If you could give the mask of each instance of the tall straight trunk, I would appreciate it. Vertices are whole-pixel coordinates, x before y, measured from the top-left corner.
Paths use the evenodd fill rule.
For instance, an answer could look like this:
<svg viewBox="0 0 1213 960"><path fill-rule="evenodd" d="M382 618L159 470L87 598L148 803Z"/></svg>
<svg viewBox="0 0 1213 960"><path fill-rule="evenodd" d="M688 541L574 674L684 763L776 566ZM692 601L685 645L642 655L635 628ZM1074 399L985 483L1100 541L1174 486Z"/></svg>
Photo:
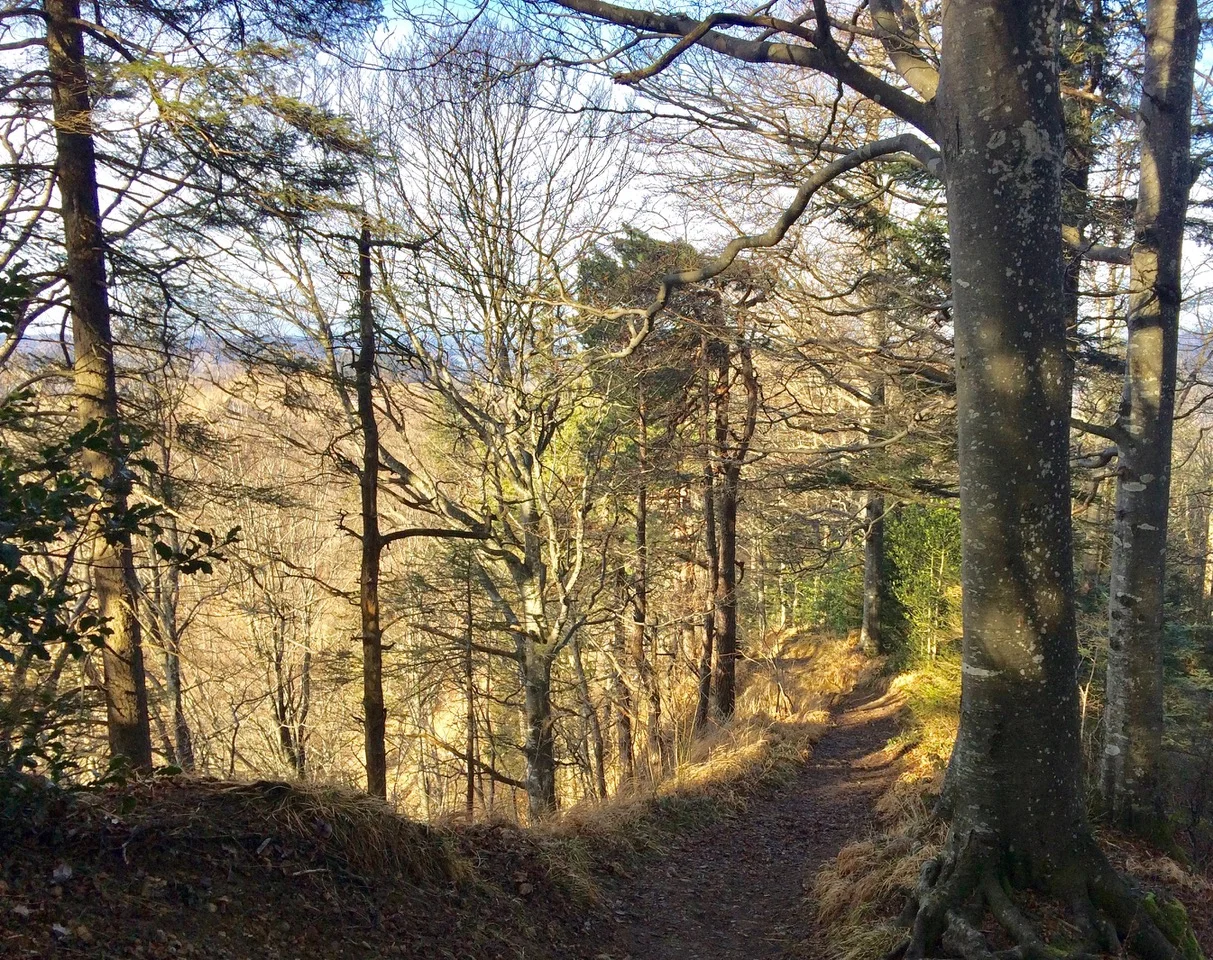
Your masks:
<svg viewBox="0 0 1213 960"><path fill-rule="evenodd" d="M1160 825L1164 812L1159 781L1163 726L1163 607L1179 316L1181 305L1181 255L1191 176L1191 109L1200 23L1196 0L1151 0L1147 3L1145 66L1139 112L1141 162L1130 280L1126 377L1118 420L1127 437L1119 446L1109 605L1109 651L1101 782L1105 802L1122 826L1145 828Z"/></svg>
<svg viewBox="0 0 1213 960"><path fill-rule="evenodd" d="M713 415L713 472L715 534L717 554L713 591L715 666L713 682L717 712L724 719L731 717L735 705L736 647L735 607L730 618L728 601L735 587L736 537L736 514L735 491L728 490L729 402L731 365L729 344L714 339L711 343L710 362L714 364Z"/></svg>
<svg viewBox="0 0 1213 960"><path fill-rule="evenodd" d="M730 718L734 712L736 699L736 671L739 654L737 630L737 531L739 471L731 462L717 481L716 488L716 514L719 560L716 575L715 606L716 673L715 680L717 710L722 718Z"/></svg>
<svg viewBox="0 0 1213 960"><path fill-rule="evenodd" d="M885 563L884 532L885 501L881 495L870 495L865 506L863 602L860 642L861 648L865 653L874 656L883 652L883 641L880 624L882 603L886 590L884 568Z"/></svg>
<svg viewBox="0 0 1213 960"><path fill-rule="evenodd" d="M750 346L739 320L736 356L738 361L739 380L745 391L744 411L739 426L731 423L730 404L730 349L724 344L718 359L716 402L716 446L720 460L716 490L716 515L719 561L716 580L715 631L717 648L715 681L717 706L722 718L731 717L735 708L737 662L740 656L738 640L737 552L737 531L741 473L756 425L758 400L758 384L754 373Z"/></svg>
<svg viewBox="0 0 1213 960"><path fill-rule="evenodd" d="M637 436L638 480L636 506L636 537L634 578L632 594L631 659L640 689L645 696L647 708L646 726L647 764L650 774L660 775L662 763L661 728L661 700L655 672L647 651L649 640L648 615L648 538L647 434L648 430L647 410L642 391L637 410Z"/></svg>
<svg viewBox="0 0 1213 960"><path fill-rule="evenodd" d="M172 762L188 773L196 767L192 735L184 707L184 684L181 660L181 640L177 617L180 594L181 573L179 567L172 563L156 563L151 600L154 608L151 612L152 628L163 651L165 679L165 692L170 705L172 730L169 751ZM165 517L165 539L170 548L179 553L181 546L179 532L175 516ZM166 480L159 493L164 503L174 507L176 499L171 483ZM165 446L161 466L164 478L168 478L169 456Z"/></svg>
<svg viewBox="0 0 1213 960"><path fill-rule="evenodd" d="M1084 836L1070 512L1069 417L1060 191L1064 136L1058 89L1056 0L954 0L944 8L944 42L939 107L947 190L955 315L964 638L960 729L946 778L944 807L950 814L956 856L973 837L982 837L998 865L1018 882L1057 883Z"/></svg>
<svg viewBox="0 0 1213 960"><path fill-rule="evenodd" d="M624 633L624 619L621 613L614 618L614 630L612 642L612 694L615 740L620 784L630 783L635 777L635 763L632 726L633 710L633 696L623 668L626 657L627 642ZM622 585L616 580L616 598L617 608L622 607Z"/></svg>
<svg viewBox="0 0 1213 960"><path fill-rule="evenodd" d="M56 173L65 233L66 266L72 319L75 394L80 418L85 425L100 425L107 440L104 449L85 452L84 465L98 485L103 506L118 519L125 519L130 485L124 464L105 261L105 243L101 225L91 104L78 0L46 0L48 62L56 136ZM124 758L136 770L150 770L152 757L141 634L134 601L138 593L130 531L105 531L97 521L92 532L92 580L99 614L107 621L108 632L103 657L110 755Z"/></svg>
<svg viewBox="0 0 1213 960"><path fill-rule="evenodd" d="M369 226L363 225L358 243L359 353L355 366L355 382L358 418L363 447L362 467L359 480L361 520L360 611L363 665L364 746L368 793L383 798L387 796L386 725L382 665L383 650L379 595L380 568L383 546L378 517L378 481L380 468L379 433L373 399L376 341L372 301L371 242Z"/></svg>
<svg viewBox="0 0 1213 960"><path fill-rule="evenodd" d="M1203 613L1205 617L1213 616L1213 499L1209 500L1205 507L1204 541L1202 559L1201 596Z"/></svg>
<svg viewBox="0 0 1213 960"><path fill-rule="evenodd" d="M465 756L465 809L468 820L472 820L475 808L477 765L476 709L476 689L473 650L474 640L471 560L469 556L465 576L465 611L466 627L464 657L464 678L466 715Z"/></svg>
<svg viewBox="0 0 1213 960"><path fill-rule="evenodd" d="M862 651L873 656L884 652L884 639L881 632L881 614L887 587L885 574L884 497L872 492L865 505L863 597L860 643ZM878 371L869 379L869 392L871 403L868 432L869 440L878 440L884 435L886 426L886 383L884 374ZM887 340L887 325L882 312L878 320L877 341L882 348Z"/></svg>
<svg viewBox="0 0 1213 960"><path fill-rule="evenodd" d="M704 639L699 666L697 702L694 729L701 730L707 723L711 702L715 632L715 602L719 563L719 553L716 524L715 491L715 474L713 459L710 370L709 361L713 342L705 336L701 340L702 369L701 376L701 423L703 470L702 477L702 496L704 519L704 545L707 568L707 602L704 607L703 626Z"/></svg>

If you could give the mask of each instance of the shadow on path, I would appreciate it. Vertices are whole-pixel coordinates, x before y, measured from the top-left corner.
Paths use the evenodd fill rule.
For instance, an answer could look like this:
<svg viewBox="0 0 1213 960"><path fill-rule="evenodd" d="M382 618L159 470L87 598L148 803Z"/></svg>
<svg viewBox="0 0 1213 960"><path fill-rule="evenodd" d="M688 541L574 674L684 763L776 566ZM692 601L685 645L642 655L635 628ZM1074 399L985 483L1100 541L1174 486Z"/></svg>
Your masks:
<svg viewBox="0 0 1213 960"><path fill-rule="evenodd" d="M755 800L739 818L721 821L675 842L665 854L644 865L633 878L620 882L613 892L618 946L610 956L636 960L753 960L782 957L791 946L805 938L804 881L851 840L866 833L873 820L873 804L894 776L893 759L883 748L897 730L898 701L870 687L850 695L834 712L831 726L816 746L811 760L794 779L772 796Z"/></svg>

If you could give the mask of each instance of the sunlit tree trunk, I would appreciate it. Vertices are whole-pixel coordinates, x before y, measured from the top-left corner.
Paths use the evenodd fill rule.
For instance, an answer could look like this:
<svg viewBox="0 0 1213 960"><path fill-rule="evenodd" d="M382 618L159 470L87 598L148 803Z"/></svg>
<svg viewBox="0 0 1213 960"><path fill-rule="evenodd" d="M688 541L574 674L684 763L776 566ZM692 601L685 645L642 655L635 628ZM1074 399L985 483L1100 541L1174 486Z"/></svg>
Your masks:
<svg viewBox="0 0 1213 960"><path fill-rule="evenodd" d="M1164 814L1159 782L1163 726L1163 608L1179 317L1181 305L1181 255L1191 175L1191 113L1195 64L1200 28L1196 0L1152 0L1147 4L1145 65L1140 106L1141 162L1130 281L1126 378L1118 422L1126 437L1119 448L1109 605L1109 654L1101 781L1104 799L1118 821L1127 826L1160 825Z"/></svg>
<svg viewBox="0 0 1213 960"><path fill-rule="evenodd" d="M966 846L984 845L990 858L1019 882L1052 885L1071 864L1085 835L1080 783L1081 756L1078 733L1077 652L1072 580L1069 471L1069 411L1059 177L1064 146L1056 56L1058 2L955 0L944 9L944 43L939 105L947 188L955 319L961 515L964 646L960 729L946 778L945 807L951 818L953 857L964 860ZM939 922L924 911L919 922Z"/></svg>
<svg viewBox="0 0 1213 960"><path fill-rule="evenodd" d="M882 604L885 592L884 555L884 525L885 501L882 496L873 495L868 498L865 507L863 602L860 643L862 649L869 655L877 655L883 652L883 640L880 623Z"/></svg>
<svg viewBox="0 0 1213 960"><path fill-rule="evenodd" d="M372 297L371 237L368 227L362 226L358 243L359 352L355 365L355 380L358 421L362 436L363 457L359 477L361 520L360 613L363 665L364 748L368 793L386 799L386 711L384 702L382 656L383 652L379 594L380 568L383 546L378 517L378 484L380 465L378 424L373 400L376 342Z"/></svg>
<svg viewBox="0 0 1213 960"><path fill-rule="evenodd" d="M707 568L707 598L703 620L703 642L699 666L697 700L694 729L701 730L708 721L711 702L715 637L715 615L719 561L719 552L716 521L715 471L713 466L711 369L710 362L714 342L704 336L701 341L700 407L702 444L702 498L704 518L704 546Z"/></svg>
<svg viewBox="0 0 1213 960"><path fill-rule="evenodd" d="M649 637L648 583L649 571L648 516L648 426L647 409L642 392L637 409L637 457L638 479L636 506L636 539L632 593L631 659L639 687L645 697L647 708L646 726L647 766L651 774L660 777L663 760L661 724L661 697L654 668L648 654Z"/></svg>
<svg viewBox="0 0 1213 960"><path fill-rule="evenodd" d="M105 438L104 448L85 452L84 465L98 485L102 510L93 528L91 572L98 611L107 622L108 634L103 655L109 746L113 757L122 757L137 770L150 770L152 757L141 633L134 603L138 591L129 529L125 529L130 482L124 463L105 259L106 242L102 233L89 86L78 0L46 0L48 65L56 134L56 173L63 220L73 343L73 372L78 412L83 425L100 427Z"/></svg>
<svg viewBox="0 0 1213 960"><path fill-rule="evenodd" d="M739 324L737 351L739 381L744 390L745 404L740 422L733 424L730 410L731 392L731 348L722 342L717 358L715 441L716 446L715 513L719 560L716 575L715 629L716 657L715 691L717 708L722 718L731 717L735 709L737 664L740 654L738 643L737 534L741 473L756 424L758 392L749 343Z"/></svg>

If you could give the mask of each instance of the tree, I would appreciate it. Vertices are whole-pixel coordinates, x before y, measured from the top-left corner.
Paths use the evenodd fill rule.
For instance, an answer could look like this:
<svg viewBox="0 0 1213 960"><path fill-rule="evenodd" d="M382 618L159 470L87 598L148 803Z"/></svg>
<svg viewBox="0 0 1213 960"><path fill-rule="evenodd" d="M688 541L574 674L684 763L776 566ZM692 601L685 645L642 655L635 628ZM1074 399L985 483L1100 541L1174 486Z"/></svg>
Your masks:
<svg viewBox="0 0 1213 960"><path fill-rule="evenodd" d="M1070 380L1067 367L1061 196L1064 147L1058 48L1061 6L1059 0L956 0L942 7L939 65L920 38L917 19L897 0L873 2L874 24L893 66L916 96L879 79L838 42L826 0L815 0L812 17L790 24L771 15L718 14L703 21L590 0L561 0L560 5L594 19L678 41L651 65L649 75L670 67L692 45L751 63L778 63L819 71L877 101L900 120L936 140L939 156L909 134L865 145L827 164L807 179L774 227L760 235L737 238L706 268L669 277L662 292L725 268L743 249L778 244L820 187L857 165L898 152L912 152L946 181L952 261L961 500L964 657L960 728L940 808L950 825L945 852L924 871L907 958L930 956L942 941L964 956L988 956L981 934L961 908L978 896L1030 953L1045 949L1009 897L1003 883L1034 887L1075 904L1086 938L1102 949L1121 936L1143 957L1175 957L1177 951L1140 908L1096 847L1085 820L1082 792L1069 491ZM649 310L637 314L637 337L643 337L662 305L660 295Z"/></svg>
<svg viewBox="0 0 1213 960"><path fill-rule="evenodd" d="M67 272L70 292L74 350L73 369L79 414L84 425L103 424L109 439L107 447L84 454L86 467L107 500L110 512L126 513L130 486L124 462L108 290L92 128L92 110L78 0L48 0L46 8L48 62L56 127L57 175L62 207ZM99 528L94 531L91 565L99 613L109 625L103 657L110 750L114 757L124 757L137 770L150 770L152 759L141 632L136 610L138 590L130 532L111 537Z"/></svg>
<svg viewBox="0 0 1213 960"><path fill-rule="evenodd" d="M1181 259L1189 191L1194 179L1190 161L1193 87L1201 24L1195 0L1151 0L1146 4L1145 63L1139 109L1141 156L1130 278L1126 374L1118 421L1118 460L1109 605L1109 651L1101 782L1104 800L1120 824L1158 830L1165 816L1159 782L1163 733L1163 610L1181 292Z"/></svg>
<svg viewBox="0 0 1213 960"><path fill-rule="evenodd" d="M396 75L379 128L392 165L375 185L380 217L429 238L419 255L384 257L381 274L398 356L425 388L424 414L452 437L466 458L457 478L427 480L397 457L386 463L414 492L415 502L477 540L477 581L495 608L520 677L527 801L532 818L547 817L557 806L557 764L552 705L553 670L589 616L585 599L586 526L596 481L599 413L587 394L595 354L579 349L569 313L551 305L567 285L564 274L596 240L619 183L620 158L609 155L602 119L561 115L548 108L579 100L569 75L542 77L512 70L531 53L522 37L486 25L471 33L458 51L435 62L434 49L416 51L432 69Z"/></svg>
<svg viewBox="0 0 1213 960"><path fill-rule="evenodd" d="M161 83L165 74L181 76L180 61L222 44L211 39L216 27L227 28L226 38L261 40L267 36L318 39L355 25L365 25L369 6L356 0L334 4L289 4L273 11L260 4L122 4L118 30L102 24L103 4L94 4L95 23L82 17L79 0L48 0L41 6L6 4L0 8L0 22L34 24L45 33L22 36L13 49L46 48L46 67L19 74L4 88L7 101L18 104L32 133L22 139L37 144L47 129L54 128L53 169L63 233L62 253L72 325L72 373L78 414L84 424L102 424L110 437L107 447L86 451L82 458L111 509L102 513L125 514L133 486L119 398L115 352L112 266L119 249L103 225L94 88L86 42L139 67L131 72L144 83L142 100L159 110L161 125L176 132L177 171L168 172L149 161L162 145L109 156L105 162L126 185L108 211L120 210L126 240L143 233L157 206L183 195L206 194L205 176L174 178L173 172L219 169L218 182L233 169L220 148L201 163L190 137L204 131L206 122L190 125L190 109L164 95ZM94 530L91 569L97 608L109 626L103 657L110 750L139 770L150 769L152 757L141 629L137 613L139 587L130 532ZM39 228L51 204L43 201L33 218L13 231L6 259L29 252L46 257ZM49 85L53 119L39 130L32 92ZM47 180L47 165L41 156L13 176L16 191L29 173ZM52 303L58 278L49 262L40 264L51 276L40 283L38 294ZM45 304L27 312L11 342L10 353L33 317L46 310ZM181 42L170 50L155 48L167 35ZM156 275L157 268L135 258L140 273ZM155 184L148 190L135 186L144 174ZM138 131L146 125L131 120L127 128ZM208 76L207 68L194 68L193 76ZM292 112L280 98L278 113ZM208 141L213 149L223 137Z"/></svg>

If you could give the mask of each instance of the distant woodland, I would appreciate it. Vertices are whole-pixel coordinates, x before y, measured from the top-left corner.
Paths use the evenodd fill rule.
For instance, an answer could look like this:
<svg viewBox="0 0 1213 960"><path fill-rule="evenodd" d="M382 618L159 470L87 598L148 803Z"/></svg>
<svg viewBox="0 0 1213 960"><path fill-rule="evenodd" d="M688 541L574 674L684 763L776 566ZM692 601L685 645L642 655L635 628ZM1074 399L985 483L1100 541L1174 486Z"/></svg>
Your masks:
<svg viewBox="0 0 1213 960"><path fill-rule="evenodd" d="M1091 838L1088 817L1180 843L1195 864L1213 859L1213 317L1209 314L1210 135L1206 4L1190 0L838 0L694 10L570 0L408 7L357 0L180 2L0 3L0 804L17 810L34 793L169 775L339 783L371 793L413 819L545 821L568 809L647 789L672 774L736 712L739 665L761 663L789 636L836 634L891 667L962 678L959 731L938 810L951 838L920 883L905 956L993 957L958 905L978 898L1031 957L1043 956L1004 889L1034 888L1076 907L1086 941L1151 959L1181 956L1161 921L1133 921L1135 901Z"/></svg>

